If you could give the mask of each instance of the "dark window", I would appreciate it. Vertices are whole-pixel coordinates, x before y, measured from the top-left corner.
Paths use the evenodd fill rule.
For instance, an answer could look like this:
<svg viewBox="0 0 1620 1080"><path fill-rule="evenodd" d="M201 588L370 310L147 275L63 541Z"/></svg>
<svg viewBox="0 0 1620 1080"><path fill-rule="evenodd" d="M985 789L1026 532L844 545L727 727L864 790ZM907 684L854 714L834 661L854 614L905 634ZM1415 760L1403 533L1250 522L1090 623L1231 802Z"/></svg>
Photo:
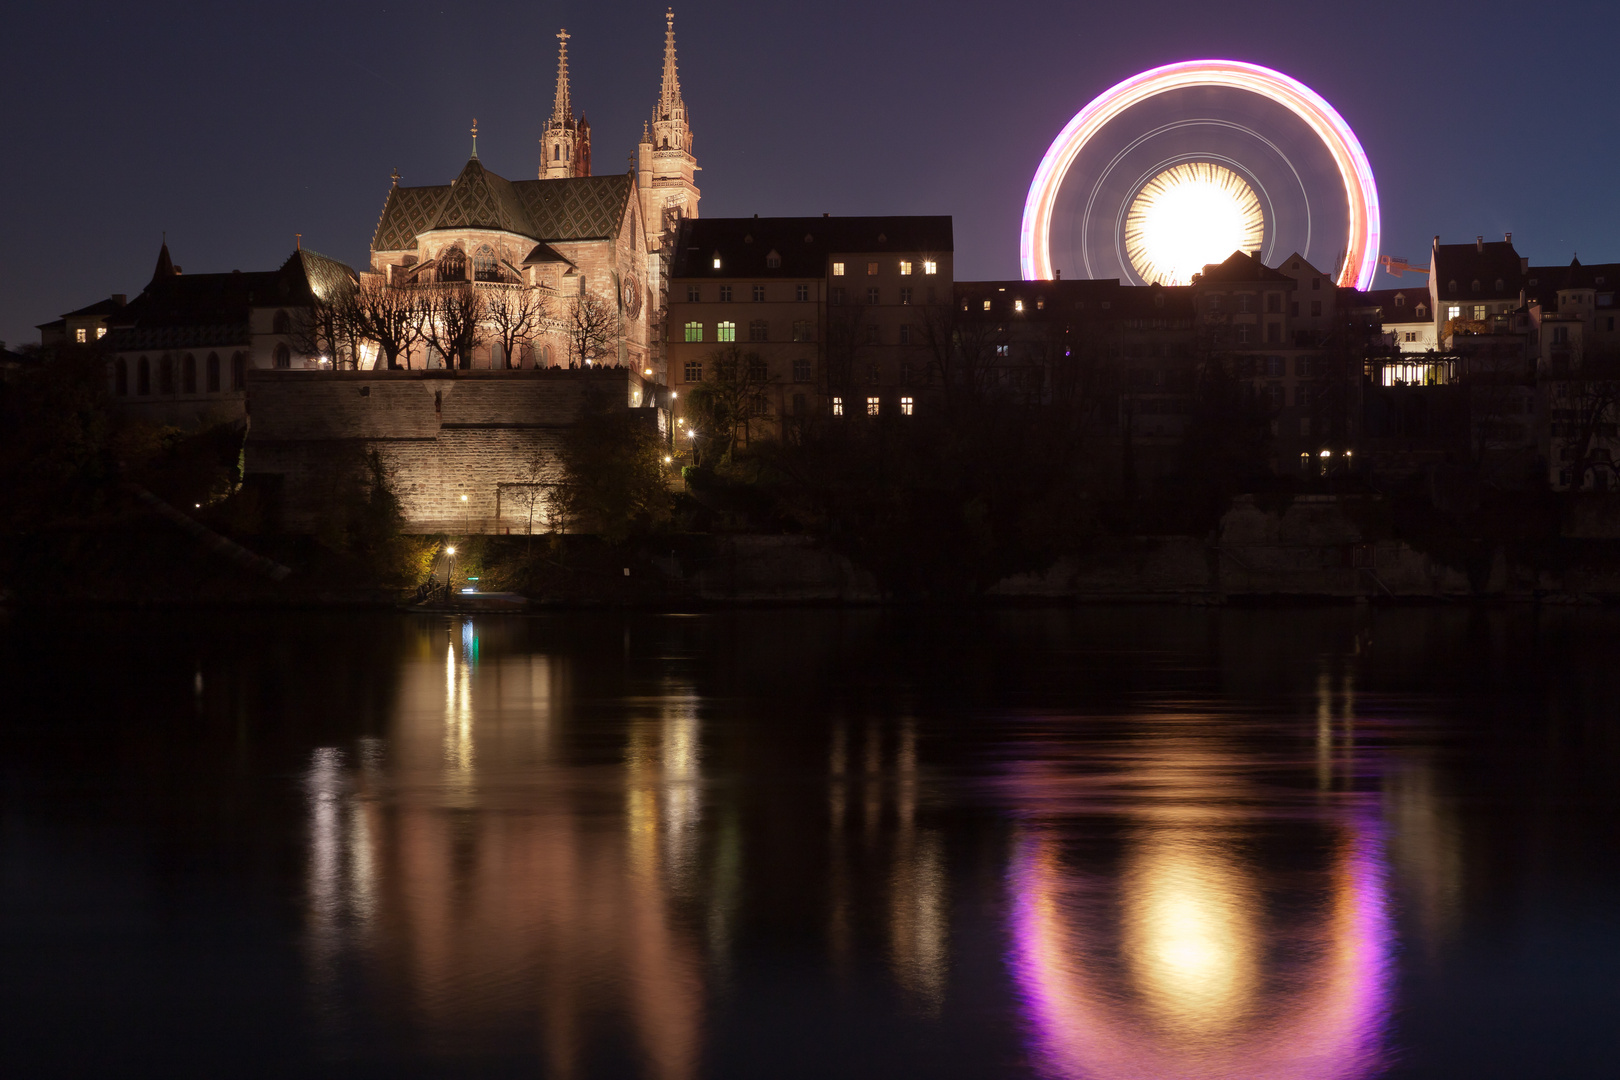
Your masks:
<svg viewBox="0 0 1620 1080"><path fill-rule="evenodd" d="M245 386L246 356L239 352L232 357L232 391L242 391Z"/></svg>
<svg viewBox="0 0 1620 1080"><path fill-rule="evenodd" d="M273 325L272 329L275 334L288 334L290 331L290 320L288 314L284 311L277 311L273 318Z"/></svg>
<svg viewBox="0 0 1620 1080"><path fill-rule="evenodd" d="M1322 302L1318 300L1313 300L1311 303L1311 316L1318 317L1322 315Z"/></svg>
<svg viewBox="0 0 1620 1080"><path fill-rule="evenodd" d="M906 288L901 288L899 292L899 302L903 305L910 305L912 302L912 289L908 287Z"/></svg>
<svg viewBox="0 0 1620 1080"><path fill-rule="evenodd" d="M780 254L773 250L766 256L766 266L770 269L779 269L781 265L781 259Z"/></svg>
<svg viewBox="0 0 1620 1080"><path fill-rule="evenodd" d="M836 306L840 306L847 303L847 299L846 290L842 287L836 287L831 290L830 303Z"/></svg>
<svg viewBox="0 0 1620 1080"><path fill-rule="evenodd" d="M908 324L902 324L899 328L899 343L903 345L907 345L911 344L911 326Z"/></svg>
<svg viewBox="0 0 1620 1080"><path fill-rule="evenodd" d="M466 261L464 252L459 247L453 247L441 253L439 257L437 277L441 281L464 281L466 277Z"/></svg>
<svg viewBox="0 0 1620 1080"><path fill-rule="evenodd" d="M1266 309L1268 313L1280 313L1282 309L1282 299L1281 294L1275 293L1268 293L1266 297Z"/></svg>
<svg viewBox="0 0 1620 1080"><path fill-rule="evenodd" d="M756 284L752 286L751 294L753 302L763 302L765 299L765 287L761 284Z"/></svg>
<svg viewBox="0 0 1620 1080"><path fill-rule="evenodd" d="M120 358L115 361L114 370L115 380L115 396L128 396L128 366L124 359Z"/></svg>
<svg viewBox="0 0 1620 1080"><path fill-rule="evenodd" d="M1273 322L1266 324L1266 343L1280 344L1282 335L1282 328L1280 324Z"/></svg>
<svg viewBox="0 0 1620 1080"><path fill-rule="evenodd" d="M769 376L766 363L763 359L751 358L748 365L748 377L751 382L766 382Z"/></svg>
<svg viewBox="0 0 1620 1080"><path fill-rule="evenodd" d="M189 394L196 394L197 382L197 367L195 357L188 353L182 360L182 392Z"/></svg>
<svg viewBox="0 0 1620 1080"><path fill-rule="evenodd" d="M1249 313L1253 311L1253 297L1248 294L1244 294L1239 297L1239 311L1242 313Z"/></svg>
<svg viewBox="0 0 1620 1080"><path fill-rule="evenodd" d="M800 393L792 395L792 408L794 416L803 416L806 412L806 395Z"/></svg>
<svg viewBox="0 0 1620 1080"><path fill-rule="evenodd" d="M721 285L719 288L719 299L723 302L730 302L732 299L732 285Z"/></svg>
<svg viewBox="0 0 1620 1080"><path fill-rule="evenodd" d="M148 358L143 356L137 362L137 374L136 393L140 396L149 395L151 391L150 366Z"/></svg>
<svg viewBox="0 0 1620 1080"><path fill-rule="evenodd" d="M689 361L684 364L684 382L693 383L701 382L703 377L703 366L701 362L693 361Z"/></svg>
<svg viewBox="0 0 1620 1080"><path fill-rule="evenodd" d="M288 348L285 344L278 344L274 350L273 361L273 367L281 369L285 369L290 367L290 352Z"/></svg>
<svg viewBox="0 0 1620 1080"><path fill-rule="evenodd" d="M768 340L768 325L766 320L752 320L749 325L749 340L752 342L763 342Z"/></svg>
<svg viewBox="0 0 1620 1080"><path fill-rule="evenodd" d="M174 357L165 355L159 360L159 394L170 395L174 393L175 386L174 371Z"/></svg>
<svg viewBox="0 0 1620 1080"><path fill-rule="evenodd" d="M793 381L797 383L807 383L811 381L811 364L809 360L801 358L793 360Z"/></svg>
<svg viewBox="0 0 1620 1080"><path fill-rule="evenodd" d="M1312 290L1320 290L1322 278L1312 278Z"/></svg>
<svg viewBox="0 0 1620 1080"><path fill-rule="evenodd" d="M878 287L868 287L866 291L866 303L874 305L879 303L879 297L880 293Z"/></svg>
<svg viewBox="0 0 1620 1080"><path fill-rule="evenodd" d="M206 362L206 390L211 393L220 391L220 361L217 353L210 353Z"/></svg>
<svg viewBox="0 0 1620 1080"><path fill-rule="evenodd" d="M687 285L687 302L699 302L701 298L701 290L699 285Z"/></svg>
<svg viewBox="0 0 1620 1080"><path fill-rule="evenodd" d="M495 253L489 245L483 245L475 252L473 260L475 280L485 282L494 282L499 280L498 266Z"/></svg>
<svg viewBox="0 0 1620 1080"><path fill-rule="evenodd" d="M808 284L798 284L795 288L795 297L796 301L804 302L810 300L810 288Z"/></svg>

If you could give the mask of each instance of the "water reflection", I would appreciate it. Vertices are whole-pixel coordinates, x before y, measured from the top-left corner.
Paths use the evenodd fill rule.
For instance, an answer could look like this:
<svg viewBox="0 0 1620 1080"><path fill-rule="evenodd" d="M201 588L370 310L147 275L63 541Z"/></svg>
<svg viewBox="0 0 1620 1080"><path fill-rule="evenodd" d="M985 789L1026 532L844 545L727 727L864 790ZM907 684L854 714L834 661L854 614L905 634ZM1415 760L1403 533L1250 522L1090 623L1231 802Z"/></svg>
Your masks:
<svg viewBox="0 0 1620 1080"><path fill-rule="evenodd" d="M548 1074L566 1078L587 1071L584 1042L594 1017L620 1015L635 1030L646 1075L675 1080L693 1075L698 1060L703 1002L698 946L674 920L673 898L692 892L702 808L701 729L694 698L676 693L660 696L660 717L631 723L620 776L623 814L603 814L604 784L585 782L557 759L556 718L569 708L567 673L545 654L490 656L470 619L432 645L429 630L420 660L406 665L386 757L366 769L331 747L313 751L306 781L311 832L308 863L309 939L316 984L331 982L345 959L406 994L421 1024L457 1041L512 1026L525 1011L537 1013ZM354 922L386 925L386 935L354 934Z"/></svg>
<svg viewBox="0 0 1620 1080"><path fill-rule="evenodd" d="M1242 776L1243 761L1220 751L1218 738L1194 740L1161 730L1116 750L1112 776L1062 776L1045 767L1026 769L1018 779L1036 816L1014 840L1009 881L1012 894L1012 966L1025 1001L1035 1057L1048 1076L1097 1078L1346 1078L1370 1076L1382 1069L1393 951L1385 835L1376 811L1354 797L1323 818L1256 810L1267 801L1257 783ZM1279 829L1290 834L1295 866L1285 874L1258 864L1255 855Z"/></svg>

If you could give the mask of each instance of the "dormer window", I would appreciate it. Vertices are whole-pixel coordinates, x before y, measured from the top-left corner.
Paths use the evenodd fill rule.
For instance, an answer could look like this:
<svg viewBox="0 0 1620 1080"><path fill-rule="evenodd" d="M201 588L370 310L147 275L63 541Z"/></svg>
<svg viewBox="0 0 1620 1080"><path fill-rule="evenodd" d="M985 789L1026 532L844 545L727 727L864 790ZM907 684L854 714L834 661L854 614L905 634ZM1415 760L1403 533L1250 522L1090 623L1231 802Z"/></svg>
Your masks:
<svg viewBox="0 0 1620 1080"><path fill-rule="evenodd" d="M1457 280L1453 279L1448 282L1448 291L1453 293L1458 290L1458 285Z"/></svg>
<svg viewBox="0 0 1620 1080"><path fill-rule="evenodd" d="M1471 291L1476 293L1481 291L1481 283L1477 278L1471 282Z"/></svg>
<svg viewBox="0 0 1620 1080"><path fill-rule="evenodd" d="M1495 289L1498 293L1505 291L1505 283L1503 279L1498 278L1495 282Z"/></svg>
<svg viewBox="0 0 1620 1080"><path fill-rule="evenodd" d="M781 257L778 252L773 249L766 255L766 267L769 269L779 269L781 266Z"/></svg>

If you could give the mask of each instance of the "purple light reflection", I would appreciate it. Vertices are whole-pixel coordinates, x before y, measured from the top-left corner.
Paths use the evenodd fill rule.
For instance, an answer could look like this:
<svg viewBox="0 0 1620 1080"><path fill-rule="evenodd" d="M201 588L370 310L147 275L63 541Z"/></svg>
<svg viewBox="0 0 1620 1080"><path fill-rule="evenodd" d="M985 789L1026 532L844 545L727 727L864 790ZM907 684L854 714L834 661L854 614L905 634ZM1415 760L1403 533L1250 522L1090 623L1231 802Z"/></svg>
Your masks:
<svg viewBox="0 0 1620 1080"><path fill-rule="evenodd" d="M1111 906L1090 895L1086 878L1061 864L1057 836L1032 829L1018 839L1009 876L1013 904L1010 965L1024 1005L1032 1059L1046 1076L1095 1080L1134 1078L1222 1080L1347 1080L1373 1075L1384 1065L1383 1036L1389 1013L1393 929L1387 899L1388 874L1381 828L1375 815L1362 811L1346 822L1329 870L1329 893L1320 918L1296 950L1303 962L1299 972L1251 995L1258 999L1235 1007L1212 1026L1207 1021L1179 1028L1143 1008L1142 991L1111 969L1101 917ZM1239 949L1219 955L1209 962L1236 965L1253 958ZM1155 959L1125 951L1124 966L1151 964ZM1122 895L1121 909L1143 899Z"/></svg>

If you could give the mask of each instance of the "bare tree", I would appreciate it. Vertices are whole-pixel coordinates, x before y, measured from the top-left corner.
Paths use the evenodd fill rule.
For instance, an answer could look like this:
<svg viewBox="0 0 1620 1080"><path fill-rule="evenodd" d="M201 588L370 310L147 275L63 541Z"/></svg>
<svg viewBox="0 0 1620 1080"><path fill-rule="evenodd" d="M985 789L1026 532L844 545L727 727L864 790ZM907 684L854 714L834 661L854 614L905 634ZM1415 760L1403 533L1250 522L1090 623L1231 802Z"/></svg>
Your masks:
<svg viewBox="0 0 1620 1080"><path fill-rule="evenodd" d="M924 306L920 331L932 374L937 376L948 407L982 400L996 384L1008 341L1006 328L992 319L975 318L952 302Z"/></svg>
<svg viewBox="0 0 1620 1080"><path fill-rule="evenodd" d="M705 364L706 378L690 391L692 406L711 448L718 449L720 461L729 460L739 442L747 446L757 424L769 420L771 414L768 389L778 380L768 374L766 362L757 352L746 352L734 344L717 350L709 355Z"/></svg>
<svg viewBox="0 0 1620 1080"><path fill-rule="evenodd" d="M293 318L288 338L291 349L297 354L330 362L334 369L346 365L357 366L355 359L357 342L351 312L353 295L352 290L341 290L327 295L313 294L309 304Z"/></svg>
<svg viewBox="0 0 1620 1080"><path fill-rule="evenodd" d="M378 349L379 358L387 369L394 370L407 366L410 347L423 336L426 291L418 288L390 285L379 276L367 275L351 299L349 314L357 338L375 343Z"/></svg>
<svg viewBox="0 0 1620 1080"><path fill-rule="evenodd" d="M617 356L618 324L617 313L613 304L597 294L586 291L579 296L570 307L566 320L565 330L568 340L569 362L581 365L599 363L607 356Z"/></svg>
<svg viewBox="0 0 1620 1080"><path fill-rule="evenodd" d="M472 351L483 341L483 326L485 319L485 302L480 290L465 282L452 282L423 289L425 304L422 336L444 357L447 369L470 368Z"/></svg>
<svg viewBox="0 0 1620 1080"><path fill-rule="evenodd" d="M548 305L545 297L537 289L519 288L494 288L485 299L486 317L492 331L492 340L502 346L505 366L511 368L518 366L518 352L540 327L548 314Z"/></svg>

